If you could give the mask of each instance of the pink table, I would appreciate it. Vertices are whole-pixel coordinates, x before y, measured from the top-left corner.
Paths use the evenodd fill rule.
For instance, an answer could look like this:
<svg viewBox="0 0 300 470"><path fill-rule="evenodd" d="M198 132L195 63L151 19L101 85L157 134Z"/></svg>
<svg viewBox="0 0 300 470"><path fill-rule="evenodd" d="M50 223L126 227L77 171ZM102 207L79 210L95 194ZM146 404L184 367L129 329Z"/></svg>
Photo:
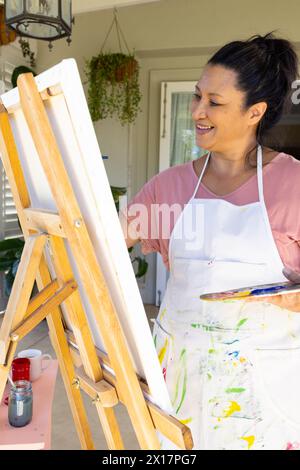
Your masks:
<svg viewBox="0 0 300 470"><path fill-rule="evenodd" d="M0 408L0 450L22 450L31 449L35 450L51 448L51 427L52 405L58 366L58 360L49 360L50 364L43 372L40 378L36 381L32 383L33 393L33 417L31 423L21 428L12 427L8 421L8 406L4 404L4 398L8 395L11 385L7 385Z"/></svg>

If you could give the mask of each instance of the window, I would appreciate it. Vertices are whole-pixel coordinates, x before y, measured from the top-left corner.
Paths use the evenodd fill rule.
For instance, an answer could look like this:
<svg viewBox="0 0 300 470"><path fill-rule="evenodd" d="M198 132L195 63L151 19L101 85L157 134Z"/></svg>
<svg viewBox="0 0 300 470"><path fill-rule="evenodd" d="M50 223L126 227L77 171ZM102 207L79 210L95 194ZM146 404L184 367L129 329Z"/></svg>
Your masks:
<svg viewBox="0 0 300 470"><path fill-rule="evenodd" d="M21 231L18 222L18 218L12 195L6 175L1 160L0 165L0 239L12 238L21 235ZM1 60L0 65L0 92L1 94L11 89L11 76L15 66L6 61Z"/></svg>

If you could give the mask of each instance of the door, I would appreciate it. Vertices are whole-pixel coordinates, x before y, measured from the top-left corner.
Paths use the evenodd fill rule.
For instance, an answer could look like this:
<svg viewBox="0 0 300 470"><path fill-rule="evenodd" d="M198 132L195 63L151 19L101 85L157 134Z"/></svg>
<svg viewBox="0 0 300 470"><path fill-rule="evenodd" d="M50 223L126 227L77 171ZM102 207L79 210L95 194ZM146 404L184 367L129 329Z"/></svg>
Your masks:
<svg viewBox="0 0 300 470"><path fill-rule="evenodd" d="M161 107L160 130L159 172L175 165L181 164L199 157L206 152L195 145L195 127L191 115L191 105L193 94L195 90L195 81L185 81L183 82L162 82L161 87ZM156 305L160 306L165 290L168 277L168 272L164 265L160 254L157 254L156 279Z"/></svg>

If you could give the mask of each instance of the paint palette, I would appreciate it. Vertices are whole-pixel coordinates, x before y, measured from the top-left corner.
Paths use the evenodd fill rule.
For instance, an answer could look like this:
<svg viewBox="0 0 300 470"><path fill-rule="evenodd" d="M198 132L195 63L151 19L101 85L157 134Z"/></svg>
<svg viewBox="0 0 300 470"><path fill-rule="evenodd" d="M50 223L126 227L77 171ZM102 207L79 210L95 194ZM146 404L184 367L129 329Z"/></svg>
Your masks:
<svg viewBox="0 0 300 470"><path fill-rule="evenodd" d="M292 293L300 292L300 285L298 282L297 284L289 282L284 282L280 283L274 283L262 285L250 286L242 288L237 289L233 289L225 291L205 294L200 295L200 300L213 301L235 300L240 300L244 298L251 297L260 297L282 295Z"/></svg>

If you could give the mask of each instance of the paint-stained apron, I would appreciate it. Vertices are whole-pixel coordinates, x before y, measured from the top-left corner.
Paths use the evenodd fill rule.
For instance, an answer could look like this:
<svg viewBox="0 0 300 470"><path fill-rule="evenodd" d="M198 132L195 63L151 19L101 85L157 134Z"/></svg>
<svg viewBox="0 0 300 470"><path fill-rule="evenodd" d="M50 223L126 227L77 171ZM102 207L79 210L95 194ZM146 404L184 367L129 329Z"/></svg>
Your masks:
<svg viewBox="0 0 300 470"><path fill-rule="evenodd" d="M176 417L191 428L195 449L299 449L300 443L300 314L286 310L266 302L248 303L244 301L204 302L198 297L203 293L287 280L282 273L283 265L273 238L263 195L262 150L258 145L257 156L257 173L259 201L239 207L221 199L199 199L195 198L210 155L207 158L193 195L177 220L170 239L169 252L170 274L165 295L153 331L154 340ZM171 449L175 446L162 436L161 443L163 449Z"/></svg>

